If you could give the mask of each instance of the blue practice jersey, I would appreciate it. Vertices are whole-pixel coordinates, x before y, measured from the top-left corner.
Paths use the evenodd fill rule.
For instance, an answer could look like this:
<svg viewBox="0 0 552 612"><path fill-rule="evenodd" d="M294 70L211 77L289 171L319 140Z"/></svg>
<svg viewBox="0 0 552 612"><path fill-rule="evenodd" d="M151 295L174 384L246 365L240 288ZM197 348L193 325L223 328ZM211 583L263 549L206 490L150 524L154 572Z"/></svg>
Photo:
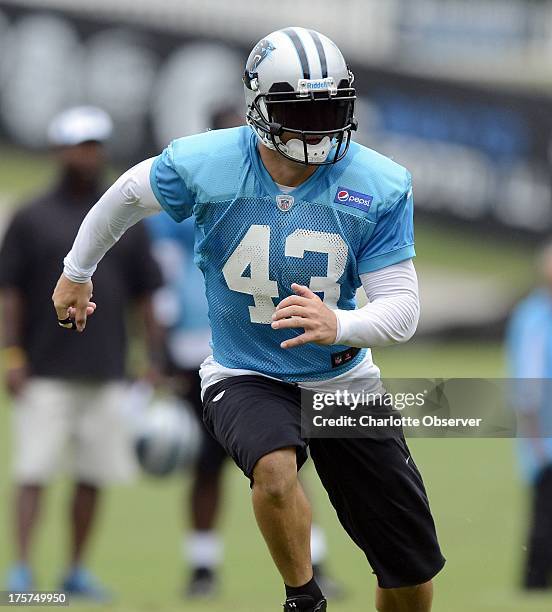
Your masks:
<svg viewBox="0 0 552 612"><path fill-rule="evenodd" d="M516 307L509 323L507 335L507 346L509 373L512 378L531 379L527 386L520 385L520 392L514 395L516 409L522 414L528 411L536 410L535 417L541 432L552 432L552 399L549 394L552 375L552 297L548 291L540 289L533 292ZM521 465L524 476L531 481L538 475L541 465L531 440L520 438L518 444ZM552 437L543 437L542 446L549 461L552 462ZM545 381L540 389L539 379Z"/></svg>
<svg viewBox="0 0 552 612"><path fill-rule="evenodd" d="M170 303L166 308L167 314L160 316L172 332L195 332L209 329L208 309L203 275L194 262L195 228L192 218L177 225L168 215L156 215L145 220L150 233L154 252L157 256L164 275L165 283L163 294Z"/></svg>
<svg viewBox="0 0 552 612"><path fill-rule="evenodd" d="M321 297L330 308L355 309L355 292L361 284L359 276L414 257L413 202L410 175L404 168L378 153L354 143L343 160L334 165L320 166L310 178L288 194L283 194L267 172L260 158L257 137L247 126L226 130L218 130L176 140L154 161L151 173L152 187L161 205L172 218L179 222L194 215L196 228L195 259L205 278L215 360L226 367L251 370L291 382L328 379L344 373L362 360L365 354L364 348L353 359L347 360L346 346L324 346L309 344L293 349L280 349L281 342L304 332L296 329L273 330L270 325L276 305L292 293L291 283L307 285Z"/></svg>

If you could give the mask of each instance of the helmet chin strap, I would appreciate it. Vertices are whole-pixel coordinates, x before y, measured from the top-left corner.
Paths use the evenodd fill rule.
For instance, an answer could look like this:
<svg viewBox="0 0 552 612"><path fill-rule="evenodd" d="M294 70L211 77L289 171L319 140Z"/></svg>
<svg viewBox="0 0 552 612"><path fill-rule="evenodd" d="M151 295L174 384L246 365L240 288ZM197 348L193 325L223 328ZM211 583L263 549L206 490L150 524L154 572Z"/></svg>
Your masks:
<svg viewBox="0 0 552 612"><path fill-rule="evenodd" d="M329 136L325 136L318 144L307 144L307 158L308 162L322 162L326 160L332 148L332 141ZM302 140L293 138L286 143L284 143L280 140L279 144L287 155L300 162L304 162L305 158L304 151L304 144Z"/></svg>

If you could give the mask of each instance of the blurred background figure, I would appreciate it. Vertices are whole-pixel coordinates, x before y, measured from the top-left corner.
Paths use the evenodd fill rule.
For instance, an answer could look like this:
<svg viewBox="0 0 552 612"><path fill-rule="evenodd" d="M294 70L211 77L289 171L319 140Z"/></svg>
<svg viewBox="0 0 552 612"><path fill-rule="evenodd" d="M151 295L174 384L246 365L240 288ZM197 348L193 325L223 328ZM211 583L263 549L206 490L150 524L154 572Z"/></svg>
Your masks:
<svg viewBox="0 0 552 612"><path fill-rule="evenodd" d="M30 557L33 532L38 520L44 487L65 467L76 481L70 515L71 545L67 568L60 587L67 592L99 600L107 600L108 594L84 567L84 556L97 512L101 488L109 483L127 481L135 471L128 430L123 420L121 408L126 390L124 381L127 340L125 328L127 309L131 304L139 310L152 356L158 341L152 315L151 294L160 284L160 272L151 255L147 232L143 226L134 227L109 255L95 280L95 294L106 306L103 314L99 312L91 334L69 333L42 315L50 309L51 287L59 272L59 262L69 250L76 231L88 210L102 194L106 159L103 143L111 136L112 120L102 109L76 106L55 117L49 128L49 140L59 164L59 178L54 187L18 210L8 227L0 252L0 278L3 343L6 367L5 384L13 405L13 476L15 483L14 531L16 542L16 559L7 576L7 589L25 592L35 586Z"/></svg>
<svg viewBox="0 0 552 612"><path fill-rule="evenodd" d="M202 272L194 264L194 224L192 219L177 225L168 215L157 215L147 220L153 241L153 252L161 267L166 285L156 293L154 304L157 319L166 330L167 373L176 394L191 404L199 422L203 423L200 390L199 365L210 353L210 331ZM221 493L221 479L226 453L218 443L202 426L202 438L199 455L195 465L190 499L185 501L185 515L187 520L190 507L192 530L184 537L183 552L191 572L185 591L187 597L211 596L217 592L217 571L222 560L222 543L216 529Z"/></svg>
<svg viewBox="0 0 552 612"><path fill-rule="evenodd" d="M185 598L206 598L216 596L219 590L219 569L223 559L223 544L217 528L223 494L222 476L227 456L223 448L203 427L199 368L203 360L211 354L210 341L211 334L207 312L203 275L194 261L194 224L192 218L177 225L168 215L157 215L147 220L153 243L153 253L163 272L165 286L156 292L154 300L156 319L165 330L168 373L177 394L192 405L202 427L203 435L198 459L195 466L190 497L185 503L185 515L191 515L191 531L183 537L183 552L190 571L184 590ZM334 598L342 595L342 588L323 570L327 554L326 538L323 530L314 524L311 536L313 564L326 593ZM211 116L211 129L224 129L244 124L243 116L233 105L219 107Z"/></svg>
<svg viewBox="0 0 552 612"><path fill-rule="evenodd" d="M552 588L552 436L552 396L551 392L552 372L552 242L543 249L539 261L542 285L537 288L516 307L510 321L508 331L508 353L511 377L529 379L526 383L522 383L515 396L520 425L518 445L520 462L523 473L532 488L532 502L523 583L525 589L539 589Z"/></svg>
<svg viewBox="0 0 552 612"><path fill-rule="evenodd" d="M203 424L199 368L203 360L211 354L210 341L211 335L203 276L194 261L194 223L191 219L177 225L168 215L157 215L147 220L153 242L153 252L163 272L165 284L155 295L155 311L158 321L166 331L166 350L169 376L177 394L191 404L202 427L202 438L199 455L195 466L190 497L185 503L185 517L190 513L191 531L184 536L183 553L190 570L190 575L184 589L184 595L191 598L215 596L218 590L218 570L223 558L223 545L216 528L221 503L222 489L222 473L227 455L218 442L203 428ZM222 107L212 114L212 129L221 129L243 124L243 117L232 106Z"/></svg>

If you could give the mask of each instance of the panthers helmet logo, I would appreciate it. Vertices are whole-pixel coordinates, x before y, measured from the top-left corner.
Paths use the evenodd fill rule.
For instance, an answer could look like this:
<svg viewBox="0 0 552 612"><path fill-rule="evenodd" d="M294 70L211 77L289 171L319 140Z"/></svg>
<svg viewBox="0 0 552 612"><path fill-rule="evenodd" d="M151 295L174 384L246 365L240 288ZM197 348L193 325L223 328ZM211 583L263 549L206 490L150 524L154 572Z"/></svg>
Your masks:
<svg viewBox="0 0 552 612"><path fill-rule="evenodd" d="M250 56L246 69L250 77L253 78L256 72L258 67L271 52L275 50L275 46L268 39L262 39L256 46L253 50Z"/></svg>

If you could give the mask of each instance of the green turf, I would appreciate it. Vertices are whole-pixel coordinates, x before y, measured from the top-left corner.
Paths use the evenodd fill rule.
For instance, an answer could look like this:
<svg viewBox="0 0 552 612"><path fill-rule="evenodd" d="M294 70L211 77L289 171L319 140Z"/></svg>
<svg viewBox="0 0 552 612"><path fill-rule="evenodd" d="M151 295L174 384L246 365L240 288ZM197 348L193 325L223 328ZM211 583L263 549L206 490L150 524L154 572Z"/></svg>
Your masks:
<svg viewBox="0 0 552 612"><path fill-rule="evenodd" d="M474 233L438 222L430 222L425 218L423 222L416 222L416 249L418 256L416 261L418 266L429 266L436 268L445 268L452 273L458 272L468 274L492 276L497 280L523 289L532 284L535 276L535 267L534 262L535 246L528 243L496 236L492 234L484 235L479 231Z"/></svg>
<svg viewBox="0 0 552 612"><path fill-rule="evenodd" d="M201 604L182 603L178 597L184 570L180 558L180 509L187 482L183 484L177 479L162 481L143 480L139 485L111 490L107 496L90 560L91 567L119 594L119 602L109 608L116 612L146 611L175 612L182 609L191 612L268 612L277 610L282 594L279 580L257 532L251 510L247 481L229 464L222 522L226 551L223 573L223 591L220 601ZM551 609L552 596L529 597L519 593L516 587L522 552L526 492L517 479L513 443L507 440L416 440L410 444L426 480L448 565L436 581L436 612L544 612ZM378 351L378 358L387 376L496 376L502 373L501 351L499 346L462 344L430 345L417 343L408 346ZM342 532L310 468L306 475L318 519L327 529L331 553L330 565L336 576L346 584L351 596L346 602L330 606L334 612L359 612L372 609L373 579L361 555ZM50 492L35 556L40 587L54 587L63 567L66 546L65 521L69 485L61 482ZM4 403L0 412L0 496L4 501L9 497L7 429L8 405ZM7 543L0 548L0 570L5 570L9 555L6 503L0 505L0 542ZM90 606L79 606L81 610L98 609Z"/></svg>

